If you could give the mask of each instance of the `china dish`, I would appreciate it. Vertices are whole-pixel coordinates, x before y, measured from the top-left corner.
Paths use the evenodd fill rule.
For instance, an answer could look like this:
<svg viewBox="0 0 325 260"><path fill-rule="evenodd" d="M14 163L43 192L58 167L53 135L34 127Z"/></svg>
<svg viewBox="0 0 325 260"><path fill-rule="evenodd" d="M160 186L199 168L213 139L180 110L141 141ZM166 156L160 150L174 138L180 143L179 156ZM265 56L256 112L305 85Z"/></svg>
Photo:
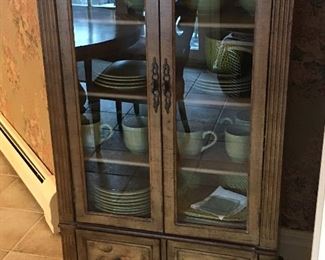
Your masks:
<svg viewBox="0 0 325 260"><path fill-rule="evenodd" d="M115 89L122 90L129 90L142 88L146 87L146 61L130 60L121 60L115 62L101 73L97 77L94 82L96 86Z"/></svg>
<svg viewBox="0 0 325 260"><path fill-rule="evenodd" d="M224 77L224 74L218 75L220 74L209 72L205 72L200 75L198 79L195 83L194 87L199 90L207 93L218 94L223 94L229 96L246 96L250 95L251 87L251 76L236 77L236 76L231 77L229 73L228 76Z"/></svg>

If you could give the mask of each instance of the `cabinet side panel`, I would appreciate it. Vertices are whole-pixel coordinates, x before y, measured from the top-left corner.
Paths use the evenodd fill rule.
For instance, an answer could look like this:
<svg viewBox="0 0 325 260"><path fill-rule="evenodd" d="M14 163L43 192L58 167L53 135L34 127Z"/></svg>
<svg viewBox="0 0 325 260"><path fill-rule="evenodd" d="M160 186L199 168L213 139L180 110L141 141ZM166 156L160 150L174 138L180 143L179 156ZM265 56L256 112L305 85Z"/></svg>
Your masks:
<svg viewBox="0 0 325 260"><path fill-rule="evenodd" d="M285 118L286 102L288 75L291 29L293 8L294 0L274 0L273 6L270 53L269 70L267 112L266 119L265 152L263 178L261 220L260 247L268 249L276 249L277 245L278 229L279 204L280 200L280 189L282 168L283 141Z"/></svg>
<svg viewBox="0 0 325 260"><path fill-rule="evenodd" d="M63 253L64 259L72 260L76 260L78 259L77 254L76 237L75 232L75 227L73 226L66 225L62 225L60 226L61 230L62 243Z"/></svg>
<svg viewBox="0 0 325 260"><path fill-rule="evenodd" d="M52 139L56 178L58 194L59 211L60 215L60 221L66 223L73 222L74 218L72 187L72 183L70 171L69 150L67 134L67 127L65 119L64 99L61 66L59 43L59 38L57 22L57 8L54 1L38 1L40 25L43 49L46 83L50 121L52 135Z"/></svg>

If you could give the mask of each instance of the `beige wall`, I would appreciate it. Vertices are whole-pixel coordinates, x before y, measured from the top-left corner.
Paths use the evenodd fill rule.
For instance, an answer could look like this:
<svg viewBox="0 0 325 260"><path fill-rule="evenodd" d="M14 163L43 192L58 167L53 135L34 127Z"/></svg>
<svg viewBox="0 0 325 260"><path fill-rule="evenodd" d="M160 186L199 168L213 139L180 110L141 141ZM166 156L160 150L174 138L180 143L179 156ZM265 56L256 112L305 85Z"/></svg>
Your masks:
<svg viewBox="0 0 325 260"><path fill-rule="evenodd" d="M7 119L53 174L54 171L53 158L46 94L42 52L36 0L1 0L0 3L0 101L0 110Z"/></svg>

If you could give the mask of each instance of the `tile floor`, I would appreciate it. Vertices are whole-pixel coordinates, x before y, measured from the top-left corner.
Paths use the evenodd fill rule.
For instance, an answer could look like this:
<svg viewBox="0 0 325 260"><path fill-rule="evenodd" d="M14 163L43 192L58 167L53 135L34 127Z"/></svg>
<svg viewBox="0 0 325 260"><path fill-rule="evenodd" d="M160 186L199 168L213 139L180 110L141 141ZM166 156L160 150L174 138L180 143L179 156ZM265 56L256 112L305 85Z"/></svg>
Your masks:
<svg viewBox="0 0 325 260"><path fill-rule="evenodd" d="M32 196L25 186L1 153L0 154L0 260L55 260L62 259L61 239L59 235L53 235L47 225L44 218L42 210Z"/></svg>

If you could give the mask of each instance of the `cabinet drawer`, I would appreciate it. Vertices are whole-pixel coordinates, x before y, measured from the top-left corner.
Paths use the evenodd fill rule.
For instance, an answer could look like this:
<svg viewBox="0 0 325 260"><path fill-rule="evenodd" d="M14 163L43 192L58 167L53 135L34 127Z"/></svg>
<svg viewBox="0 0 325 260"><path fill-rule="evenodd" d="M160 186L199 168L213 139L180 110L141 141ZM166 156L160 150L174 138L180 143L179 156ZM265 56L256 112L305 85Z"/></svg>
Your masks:
<svg viewBox="0 0 325 260"><path fill-rule="evenodd" d="M236 249L222 247L216 246L210 246L198 244L168 241L168 260L228 260L257 260L257 255L253 252Z"/></svg>
<svg viewBox="0 0 325 260"><path fill-rule="evenodd" d="M125 260L123 259L132 260L156 260L160 258L160 244L159 240L151 239L129 236L110 234L98 232L89 231L77 230L77 242L79 259L86 260Z"/></svg>

